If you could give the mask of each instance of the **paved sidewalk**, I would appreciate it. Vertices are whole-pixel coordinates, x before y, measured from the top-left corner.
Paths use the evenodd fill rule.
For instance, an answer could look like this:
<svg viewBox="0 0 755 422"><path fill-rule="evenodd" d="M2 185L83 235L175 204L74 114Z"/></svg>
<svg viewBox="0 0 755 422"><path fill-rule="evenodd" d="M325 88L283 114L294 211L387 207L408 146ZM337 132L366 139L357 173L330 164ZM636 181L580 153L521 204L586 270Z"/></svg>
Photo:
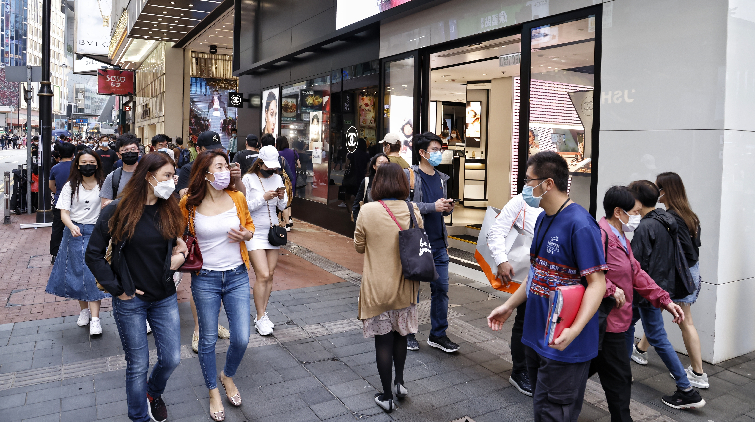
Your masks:
<svg viewBox="0 0 755 422"><path fill-rule="evenodd" d="M466 417L470 422L532 420L531 399L519 393L507 382L511 367L508 341L512 323L497 334L486 327L485 316L506 296L466 278L451 275L449 335L462 346L458 353L449 355L425 345L429 326L429 288L423 284L420 306L420 352L408 352L405 379L411 397L399 402L399 409L388 415L374 404L373 397L380 387L372 341L363 338L356 314L361 262L349 239L297 221L287 250L282 250L281 262L291 267L276 273L276 288L271 297L269 316L276 325L273 337L250 336L250 344L236 378L244 403L239 409L226 405L227 421L451 421ZM111 313L102 313L103 336L89 337L88 329L75 326L78 304L62 301L69 316L40 318L38 313L24 312L13 316L27 319L0 325L0 420L60 421L125 420L125 361ZM755 353L714 366L706 365L712 388L701 392L709 405L698 411L680 412L661 404L660 397L673 391L674 383L658 357L652 350L648 367L632 364L634 378L632 410L635 421L747 421L755 419ZM196 356L189 347L193 322L187 302L179 303L182 329L182 362L169 381L165 396L171 421L208 421L208 397ZM14 271L31 283L36 270L46 283L45 271L27 267L31 257L10 257L9 249L21 254L27 241L17 237L14 249L8 247L13 238L4 227L0 228L0 272L9 275L8 262L20 267ZM597 376L589 381L581 421L610 421ZM222 368L227 341L218 341L218 369ZM43 236L26 230L27 235L39 242ZM0 294L10 287L3 276ZM278 289L278 278L287 290ZM299 283L308 283L306 287L293 288ZM32 310L34 303L20 306ZM154 350L152 335L149 349Z"/></svg>

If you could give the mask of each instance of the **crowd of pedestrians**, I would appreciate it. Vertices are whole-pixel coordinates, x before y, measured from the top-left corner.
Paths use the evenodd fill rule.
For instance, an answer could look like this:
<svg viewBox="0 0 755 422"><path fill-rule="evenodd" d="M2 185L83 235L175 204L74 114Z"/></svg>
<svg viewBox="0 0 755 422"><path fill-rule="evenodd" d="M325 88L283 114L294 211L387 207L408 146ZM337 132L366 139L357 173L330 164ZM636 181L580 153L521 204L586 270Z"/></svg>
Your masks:
<svg viewBox="0 0 755 422"><path fill-rule="evenodd" d="M162 134L151 138L151 152L142 152L140 140L130 134L100 139L98 150L64 141L55 145L60 161L51 169L50 186L56 197L50 249L54 263L46 292L80 301L79 326L88 326L91 336L103 333L99 318L100 301L111 296L115 321L127 362L126 389L129 419L136 421L167 421L167 408L162 398L171 374L180 362L180 322L176 292L182 273L190 273L192 313L194 317L193 344L208 392L210 417L218 422L225 419L224 402L241 407L242 395L233 380L246 351L253 321L257 335L273 335L274 323L266 316L279 252L292 225L290 206L301 161L285 137L247 135L245 144L233 143L227 152L216 132L203 132L189 149ZM508 381L522 393L532 397L535 421L576 421L581 411L588 376L598 373L613 421L631 421L632 362L648 364L647 349L654 346L678 387L672 395L661 397L664 404L681 410L705 405L698 389L709 387L702 365L699 338L692 321L691 306L700 294L700 221L691 208L681 179L676 173L659 173L655 182L641 180L608 189L603 198L604 217L598 221L569 198L569 173L566 161L553 151L535 152L527 162L524 190L505 204L487 236L497 276L505 286L517 279L522 284L507 301L489 312L488 325L497 332L516 311L510 343L513 367ZM390 133L383 141L383 151L365 161L361 155L348 157L365 165L351 213L355 223L354 246L365 258L356 316L362 321L364 338L374 338L375 359L383 391L375 395L375 404L390 413L410 392L403 376L408 352L418 350L418 303L422 283L406 277L400 232L416 226L425 234L418 246L419 255L431 256L435 275L430 283L430 327L426 345L453 355L461 347L448 336L449 243L444 217L454 212L455 201L449 197L449 176L436 169L443 162L443 140L433 133L423 133L412 138L418 165L410 165L398 155L401 141ZM545 336L553 292L559 288L581 285L584 291L573 323L552 339ZM692 364L685 370L667 339L662 313L665 309L679 326ZM221 371L216 364L216 345L218 337L231 339ZM158 361L149 374L148 333L154 334ZM516 233L530 254L513 254L507 238ZM645 336L635 345L634 326L641 319ZM225 309L229 328L218 325L220 309ZM249 270L254 270L253 305L250 296Z"/></svg>

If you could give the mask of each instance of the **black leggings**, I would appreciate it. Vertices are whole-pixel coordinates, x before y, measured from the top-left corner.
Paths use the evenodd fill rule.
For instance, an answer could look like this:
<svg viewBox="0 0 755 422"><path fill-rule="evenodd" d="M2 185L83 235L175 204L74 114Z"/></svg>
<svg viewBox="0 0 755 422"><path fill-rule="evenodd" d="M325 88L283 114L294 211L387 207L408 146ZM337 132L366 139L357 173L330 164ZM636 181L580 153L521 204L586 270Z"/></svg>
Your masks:
<svg viewBox="0 0 755 422"><path fill-rule="evenodd" d="M379 374L383 388L383 399L388 399L392 397L392 373L391 368L395 366L395 383L404 383L403 379L404 367L407 355L407 338L394 331L392 331L384 335L375 335L376 361Z"/></svg>

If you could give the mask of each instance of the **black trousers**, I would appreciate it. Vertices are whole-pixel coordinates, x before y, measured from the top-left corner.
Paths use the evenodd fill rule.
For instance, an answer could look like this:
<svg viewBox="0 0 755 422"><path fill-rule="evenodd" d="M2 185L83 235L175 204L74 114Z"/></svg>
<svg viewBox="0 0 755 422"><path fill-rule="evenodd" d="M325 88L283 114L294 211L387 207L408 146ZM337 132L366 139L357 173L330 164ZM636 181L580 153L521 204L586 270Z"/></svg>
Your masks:
<svg viewBox="0 0 755 422"><path fill-rule="evenodd" d="M625 333L612 333L606 332L603 339L602 347L596 358L592 360L590 368L590 377L595 373L599 374L601 384L605 393L612 422L625 422L632 421L630 413L631 385L631 366L626 344Z"/></svg>
<svg viewBox="0 0 755 422"><path fill-rule="evenodd" d="M53 206L52 210L53 214L52 229L50 241L50 254L54 256L58 254L59 247L62 240L64 230L65 226L61 219L61 211Z"/></svg>
<svg viewBox="0 0 755 422"><path fill-rule="evenodd" d="M525 353L525 347L522 342L522 339L526 306L526 301L517 307L512 332L510 344L513 364L513 373L525 371L527 370Z"/></svg>
<svg viewBox="0 0 755 422"><path fill-rule="evenodd" d="M581 410L591 361L576 363L567 363L553 360L540 355L530 347L525 346L526 362L530 380L533 388L533 405L535 422L560 422L564 421L577 422Z"/></svg>

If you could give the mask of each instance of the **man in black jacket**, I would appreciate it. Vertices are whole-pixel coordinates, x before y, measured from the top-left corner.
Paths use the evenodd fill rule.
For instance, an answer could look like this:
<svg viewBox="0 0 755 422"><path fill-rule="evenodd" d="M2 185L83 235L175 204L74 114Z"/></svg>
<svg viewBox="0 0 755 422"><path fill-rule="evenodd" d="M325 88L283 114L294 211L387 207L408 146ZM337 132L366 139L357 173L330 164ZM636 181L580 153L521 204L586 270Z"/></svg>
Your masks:
<svg viewBox="0 0 755 422"><path fill-rule="evenodd" d="M630 183L629 188L637 200L642 204L640 225L635 231L631 242L632 252L644 271L649 274L658 285L669 293L673 300L676 296L677 276L675 266L678 227L675 218L661 209L655 208L660 193L656 185L649 181L642 180ZM649 343L656 351L676 381L677 390L672 396L662 396L663 403L673 408L680 409L698 408L704 406L705 402L697 390L693 388L676 352L668 340L661 311L645 301L636 301L633 305L633 319L626 336L627 352L636 363L647 366L647 351L640 350L634 343L634 327L638 319L642 319L643 330Z"/></svg>

